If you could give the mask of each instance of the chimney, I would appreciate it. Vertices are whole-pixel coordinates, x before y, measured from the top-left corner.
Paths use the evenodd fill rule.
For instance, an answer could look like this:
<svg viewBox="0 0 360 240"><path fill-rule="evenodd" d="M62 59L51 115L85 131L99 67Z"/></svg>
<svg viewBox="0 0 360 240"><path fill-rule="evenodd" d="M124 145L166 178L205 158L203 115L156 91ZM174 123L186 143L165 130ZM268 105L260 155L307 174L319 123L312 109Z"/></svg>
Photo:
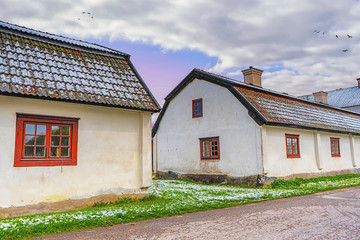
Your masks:
<svg viewBox="0 0 360 240"><path fill-rule="evenodd" d="M359 88L360 86L360 78L357 78L358 86Z"/></svg>
<svg viewBox="0 0 360 240"><path fill-rule="evenodd" d="M321 92L317 92L313 93L314 99L315 102L320 103L327 104L327 97L328 93L323 91L319 91Z"/></svg>
<svg viewBox="0 0 360 240"><path fill-rule="evenodd" d="M262 85L261 80L261 76L263 71L252 67L251 65L249 68L250 69L243 70L242 72L244 76L244 83L252 85L255 85L261 87Z"/></svg>

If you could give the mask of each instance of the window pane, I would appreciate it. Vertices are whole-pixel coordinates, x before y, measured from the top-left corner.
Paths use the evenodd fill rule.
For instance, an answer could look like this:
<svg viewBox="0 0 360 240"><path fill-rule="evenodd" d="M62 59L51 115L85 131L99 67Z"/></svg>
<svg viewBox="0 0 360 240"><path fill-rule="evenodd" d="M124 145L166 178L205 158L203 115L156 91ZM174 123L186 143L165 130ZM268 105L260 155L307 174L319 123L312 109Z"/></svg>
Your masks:
<svg viewBox="0 0 360 240"><path fill-rule="evenodd" d="M291 139L289 138L287 138L287 154L292 154L292 148Z"/></svg>
<svg viewBox="0 0 360 240"><path fill-rule="evenodd" d="M36 156L45 156L45 147L36 147Z"/></svg>
<svg viewBox="0 0 360 240"><path fill-rule="evenodd" d="M208 157L210 156L209 145L209 141L203 141L202 143L203 151L203 155L204 157Z"/></svg>
<svg viewBox="0 0 360 240"><path fill-rule="evenodd" d="M194 114L196 116L200 116L202 113L202 105L201 101L196 101L198 102L193 102Z"/></svg>
<svg viewBox="0 0 360 240"><path fill-rule="evenodd" d="M70 134L70 127L68 126L64 126L64 128L63 126L61 130L62 134L63 135L69 136Z"/></svg>
<svg viewBox="0 0 360 240"><path fill-rule="evenodd" d="M36 145L43 145L44 147L45 143L45 140L46 136L37 136L36 139Z"/></svg>
<svg viewBox="0 0 360 240"><path fill-rule="evenodd" d="M68 147L65 147L61 148L61 156L69 156L69 148Z"/></svg>
<svg viewBox="0 0 360 240"><path fill-rule="evenodd" d="M61 146L69 146L69 137L62 137L61 140Z"/></svg>
<svg viewBox="0 0 360 240"><path fill-rule="evenodd" d="M34 155L34 147L25 147L25 151L24 156L27 156L30 157L28 156L33 157Z"/></svg>
<svg viewBox="0 0 360 240"><path fill-rule="evenodd" d="M339 152L339 140L336 139L332 139L331 142L331 151L332 155L337 155L341 154Z"/></svg>
<svg viewBox="0 0 360 240"><path fill-rule="evenodd" d="M36 134L39 135L45 135L46 133L46 125L37 125L37 127Z"/></svg>
<svg viewBox="0 0 360 240"><path fill-rule="evenodd" d="M51 129L51 134L54 135L60 135L60 126L52 126Z"/></svg>
<svg viewBox="0 0 360 240"><path fill-rule="evenodd" d="M35 124L25 124L25 134L35 134Z"/></svg>
<svg viewBox="0 0 360 240"><path fill-rule="evenodd" d="M298 150L297 139L294 139L293 144L293 154L298 154Z"/></svg>
<svg viewBox="0 0 360 240"><path fill-rule="evenodd" d="M60 137L51 137L51 145L54 146L59 146L60 144Z"/></svg>
<svg viewBox="0 0 360 240"><path fill-rule="evenodd" d="M35 136L27 135L25 137L25 145L34 145L35 141Z"/></svg>
<svg viewBox="0 0 360 240"><path fill-rule="evenodd" d="M60 147L51 147L51 156L60 156Z"/></svg>

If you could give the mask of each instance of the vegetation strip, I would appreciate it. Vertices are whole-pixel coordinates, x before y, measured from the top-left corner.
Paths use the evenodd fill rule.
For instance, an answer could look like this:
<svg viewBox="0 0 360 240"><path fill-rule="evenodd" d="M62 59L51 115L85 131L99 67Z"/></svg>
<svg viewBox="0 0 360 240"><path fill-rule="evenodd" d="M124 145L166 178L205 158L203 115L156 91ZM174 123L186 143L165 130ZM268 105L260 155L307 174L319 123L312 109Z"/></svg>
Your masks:
<svg viewBox="0 0 360 240"><path fill-rule="evenodd" d="M4 219L0 219L0 239L21 239L78 230L117 224L180 214L191 212L234 206L254 202L308 194L328 190L360 185L360 174L348 174L338 176L307 179L283 180L277 180L269 186L261 188L246 188L230 185L208 185L186 181L178 180L154 180L153 185L150 189L151 195L142 199L126 198L120 199L112 203L97 203L91 208L87 208L76 211L57 213L35 215Z"/></svg>

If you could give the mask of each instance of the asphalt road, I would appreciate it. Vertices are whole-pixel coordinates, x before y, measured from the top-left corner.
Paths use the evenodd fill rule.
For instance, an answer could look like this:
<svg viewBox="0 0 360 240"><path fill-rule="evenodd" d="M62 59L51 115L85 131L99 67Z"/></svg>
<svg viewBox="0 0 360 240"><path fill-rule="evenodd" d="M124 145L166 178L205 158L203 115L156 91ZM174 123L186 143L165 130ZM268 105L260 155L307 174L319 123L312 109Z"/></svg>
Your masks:
<svg viewBox="0 0 360 240"><path fill-rule="evenodd" d="M169 240L178 239L209 239L213 240L228 239L324 239L360 239L360 187L355 187L310 195L270 201L228 208L188 214L133 223L122 224L113 226L56 235L40 238L48 240L63 239L161 239Z"/></svg>

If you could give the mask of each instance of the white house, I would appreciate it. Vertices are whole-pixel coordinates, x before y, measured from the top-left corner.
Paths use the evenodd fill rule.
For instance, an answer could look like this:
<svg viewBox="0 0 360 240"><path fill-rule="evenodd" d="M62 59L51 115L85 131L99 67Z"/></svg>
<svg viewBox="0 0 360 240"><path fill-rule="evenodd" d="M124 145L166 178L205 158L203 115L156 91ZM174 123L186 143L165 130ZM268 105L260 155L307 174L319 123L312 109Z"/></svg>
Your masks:
<svg viewBox="0 0 360 240"><path fill-rule="evenodd" d="M160 110L159 106L132 64L129 55L102 46L34 30L0 21L0 172L0 208L29 205L44 202L53 202L71 199L82 199L107 194L131 194L146 193L152 181L151 164L151 114Z"/></svg>
<svg viewBox="0 0 360 240"><path fill-rule="evenodd" d="M166 97L164 106L153 128L153 166L159 176L197 179L209 182L224 182L250 184L257 182L261 185L275 178L309 177L323 175L355 172L359 172L360 158L360 114L355 113L318 103L308 101L262 88L261 83L261 71L252 67L243 71L245 83L203 71L195 69Z"/></svg>

